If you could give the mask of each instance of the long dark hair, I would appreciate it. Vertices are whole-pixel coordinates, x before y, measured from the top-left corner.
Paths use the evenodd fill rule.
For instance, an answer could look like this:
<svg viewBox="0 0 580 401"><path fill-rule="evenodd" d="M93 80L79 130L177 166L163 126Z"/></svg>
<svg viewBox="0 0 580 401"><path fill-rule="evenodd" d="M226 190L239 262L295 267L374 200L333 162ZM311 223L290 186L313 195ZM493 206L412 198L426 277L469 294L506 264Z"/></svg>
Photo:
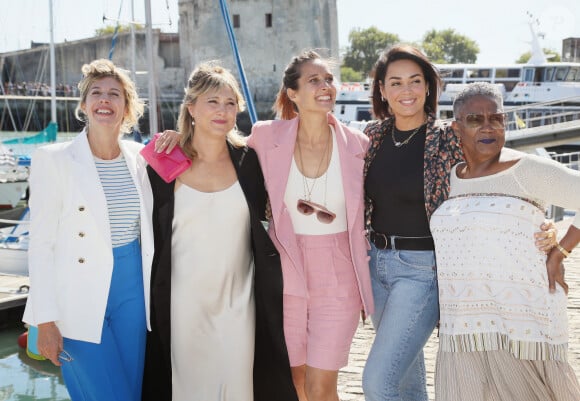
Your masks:
<svg viewBox="0 0 580 401"><path fill-rule="evenodd" d="M422 71L428 87L428 94L425 102L424 109L426 113L436 112L438 100L441 89L441 79L438 70L419 49L411 45L403 44L398 44L383 52L375 64L372 73L373 80L372 87L372 103L374 115L379 119L385 119L391 116L388 102L382 99L380 88L384 81L389 65L394 62L400 60L409 60L418 64Z"/></svg>

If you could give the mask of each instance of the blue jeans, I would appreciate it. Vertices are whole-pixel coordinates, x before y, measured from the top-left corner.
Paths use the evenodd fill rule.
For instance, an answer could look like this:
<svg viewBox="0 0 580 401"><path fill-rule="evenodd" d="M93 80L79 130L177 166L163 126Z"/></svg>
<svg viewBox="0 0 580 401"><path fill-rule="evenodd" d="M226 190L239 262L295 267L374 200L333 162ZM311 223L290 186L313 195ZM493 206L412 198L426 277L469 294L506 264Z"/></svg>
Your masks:
<svg viewBox="0 0 580 401"><path fill-rule="evenodd" d="M376 333L375 339L370 351L363 374L363 389L366 401L428 401L423 349L439 319L438 292L434 251L414 251L390 249L379 250L371 243L370 258L370 269L375 307L375 312L371 317Z"/></svg>

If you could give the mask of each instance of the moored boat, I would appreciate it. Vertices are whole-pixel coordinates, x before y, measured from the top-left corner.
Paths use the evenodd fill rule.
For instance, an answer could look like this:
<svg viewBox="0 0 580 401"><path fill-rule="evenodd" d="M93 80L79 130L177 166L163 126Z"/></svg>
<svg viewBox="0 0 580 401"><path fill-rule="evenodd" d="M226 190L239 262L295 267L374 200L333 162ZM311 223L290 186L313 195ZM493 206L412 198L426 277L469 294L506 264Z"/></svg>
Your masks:
<svg viewBox="0 0 580 401"><path fill-rule="evenodd" d="M15 207L24 195L28 187L29 164L29 160L21 159L6 147L0 143L0 208L11 208Z"/></svg>
<svg viewBox="0 0 580 401"><path fill-rule="evenodd" d="M525 64L484 65L480 64L436 64L443 80L443 86L438 106L439 117L443 119L452 118L452 104L455 97L468 83L479 81L484 81L497 85L504 97L504 105L507 109L529 105L546 105L541 107L535 107L532 113L517 115L523 122L528 118L546 117L565 113L570 116L570 112L576 111L580 120L580 63L570 62L548 62L540 46L538 37L530 21L532 40L531 59ZM338 119L346 123L353 121L367 121L371 119L370 88L368 83L343 83L338 89L334 112Z"/></svg>
<svg viewBox="0 0 580 401"><path fill-rule="evenodd" d="M18 219L4 219L0 218L0 223L9 225L0 229L0 274L4 274L28 276L28 260L27 256L28 244L28 230L29 214L27 206L9 211L12 215L19 213ZM7 212L2 215L6 215Z"/></svg>

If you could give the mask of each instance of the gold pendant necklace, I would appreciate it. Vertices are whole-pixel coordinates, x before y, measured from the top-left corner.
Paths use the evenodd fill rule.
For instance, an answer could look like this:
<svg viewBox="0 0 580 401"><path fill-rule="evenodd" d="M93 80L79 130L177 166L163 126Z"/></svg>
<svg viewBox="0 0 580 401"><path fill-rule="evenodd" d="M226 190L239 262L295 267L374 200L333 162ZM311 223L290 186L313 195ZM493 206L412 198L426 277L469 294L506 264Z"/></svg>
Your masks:
<svg viewBox="0 0 580 401"><path fill-rule="evenodd" d="M402 142L397 141L395 138L395 124L393 121L393 124L391 134L392 140L395 147L399 148L407 144L419 131L423 125L422 123L418 128L417 128Z"/></svg>

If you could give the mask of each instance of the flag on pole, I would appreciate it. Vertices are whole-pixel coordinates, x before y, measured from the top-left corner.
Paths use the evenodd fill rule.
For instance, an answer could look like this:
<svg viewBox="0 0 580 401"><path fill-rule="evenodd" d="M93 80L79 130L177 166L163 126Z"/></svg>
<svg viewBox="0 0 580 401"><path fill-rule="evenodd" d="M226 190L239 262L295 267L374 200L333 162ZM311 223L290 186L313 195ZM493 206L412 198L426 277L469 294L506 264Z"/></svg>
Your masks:
<svg viewBox="0 0 580 401"><path fill-rule="evenodd" d="M522 129L526 128L526 124L525 121L520 118L517 113L514 113L515 118L517 127L520 129Z"/></svg>

